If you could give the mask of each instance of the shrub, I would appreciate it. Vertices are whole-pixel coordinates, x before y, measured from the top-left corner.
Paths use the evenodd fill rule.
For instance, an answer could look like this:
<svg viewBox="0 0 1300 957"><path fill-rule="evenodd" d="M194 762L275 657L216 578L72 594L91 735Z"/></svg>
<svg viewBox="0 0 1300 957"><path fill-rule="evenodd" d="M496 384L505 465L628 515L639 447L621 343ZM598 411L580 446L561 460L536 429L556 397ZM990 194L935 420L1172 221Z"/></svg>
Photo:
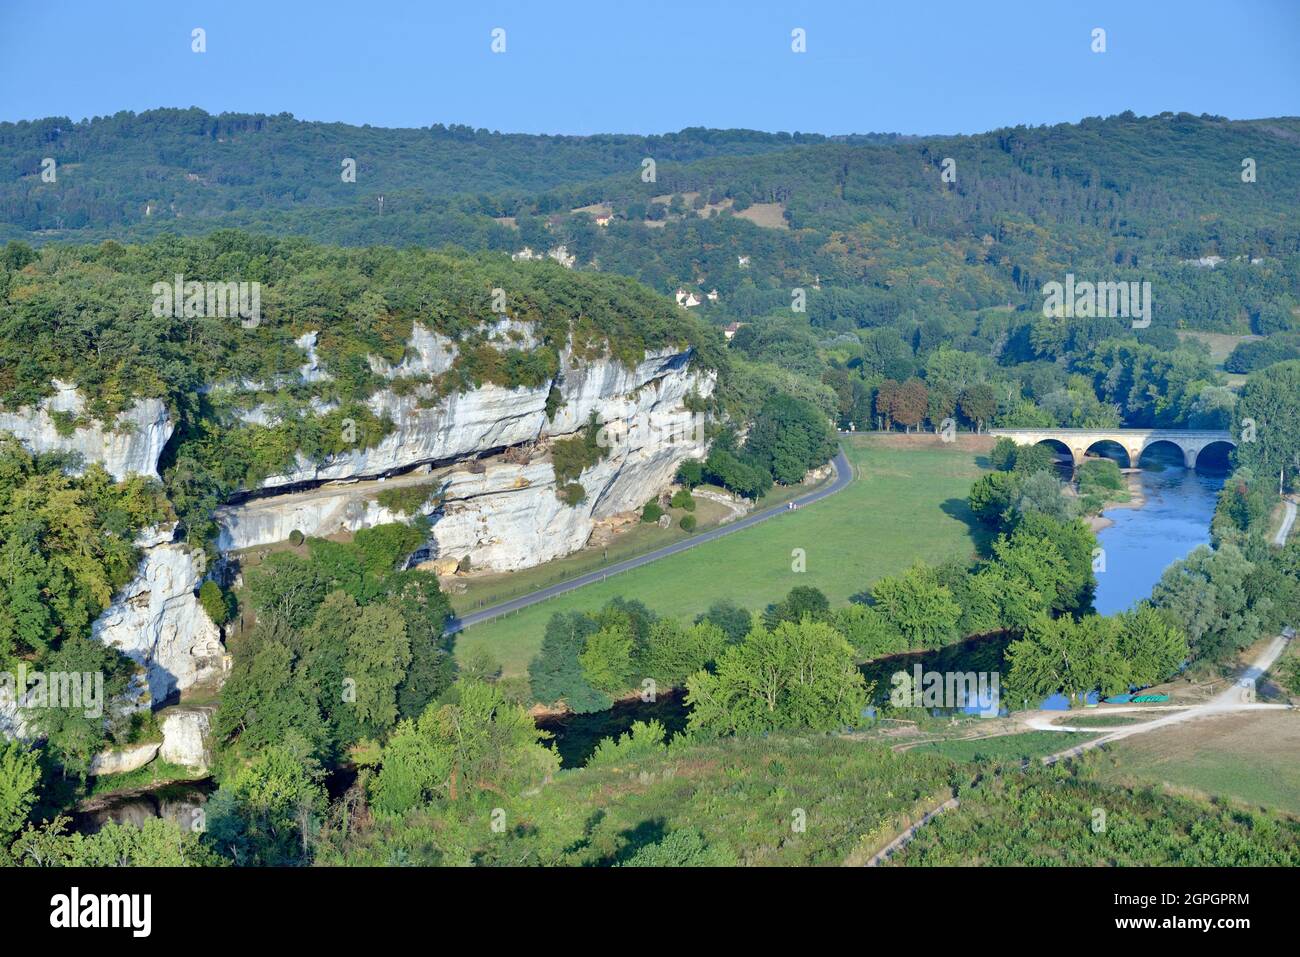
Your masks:
<svg viewBox="0 0 1300 957"><path fill-rule="evenodd" d="M697 520L695 516L690 514L687 514L682 517L678 525L686 532L693 532L697 526Z"/></svg>
<svg viewBox="0 0 1300 957"><path fill-rule="evenodd" d="M199 590L199 603L212 622L219 627L225 624L229 619L229 607L227 597L215 581L209 580L203 583Z"/></svg>
<svg viewBox="0 0 1300 957"><path fill-rule="evenodd" d="M457 571L461 573L469 573L472 569L472 562L470 554L466 554L459 562L457 566Z"/></svg>
<svg viewBox="0 0 1300 957"><path fill-rule="evenodd" d="M671 507L684 509L689 512L694 512L696 505L695 501L689 490L682 489L673 494L670 503Z"/></svg>
<svg viewBox="0 0 1300 957"><path fill-rule="evenodd" d="M607 456L609 449L600 443L600 426L593 411L589 421L583 431L570 438L554 440L551 445L553 467L558 482L568 482L577 478L582 471L593 466Z"/></svg>
<svg viewBox="0 0 1300 957"><path fill-rule="evenodd" d="M292 546L297 547L302 545L305 539L303 534L299 529L295 529L290 532L289 541Z"/></svg>
<svg viewBox="0 0 1300 957"><path fill-rule="evenodd" d="M663 514L663 510L656 500L652 500L643 507L641 515L641 521L649 523L656 523Z"/></svg>
<svg viewBox="0 0 1300 957"><path fill-rule="evenodd" d="M1086 461L1079 468L1078 478L1080 490L1092 491L1097 490L1117 491L1126 489L1125 481L1117 463L1110 459L1095 459Z"/></svg>
<svg viewBox="0 0 1300 957"><path fill-rule="evenodd" d="M76 413L59 410L55 410L50 414L57 434L61 437L66 438L71 437L76 431L78 420Z"/></svg>
<svg viewBox="0 0 1300 957"><path fill-rule="evenodd" d="M387 488L379 492L376 499L381 507L392 513L407 516L418 513L429 499L432 489L431 483L410 486Z"/></svg>
<svg viewBox="0 0 1300 957"><path fill-rule="evenodd" d="M1003 436L998 438L990 454L990 462L994 469L1001 471L1011 471L1014 467L1018 445L1011 438Z"/></svg>
<svg viewBox="0 0 1300 957"><path fill-rule="evenodd" d="M574 508L585 500L586 496L585 488L579 483L575 482L571 482L557 488L557 497L567 505Z"/></svg>

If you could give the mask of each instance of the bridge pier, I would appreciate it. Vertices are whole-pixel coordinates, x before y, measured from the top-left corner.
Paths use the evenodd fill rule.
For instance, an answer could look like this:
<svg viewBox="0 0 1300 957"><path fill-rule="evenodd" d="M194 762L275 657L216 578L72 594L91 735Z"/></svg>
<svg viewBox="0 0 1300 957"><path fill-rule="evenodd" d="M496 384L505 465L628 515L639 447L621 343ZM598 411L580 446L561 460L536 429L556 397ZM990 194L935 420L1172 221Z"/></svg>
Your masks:
<svg viewBox="0 0 1300 957"><path fill-rule="evenodd" d="M1183 448L1185 460L1185 466L1190 471L1195 469L1199 450L1194 447Z"/></svg>
<svg viewBox="0 0 1300 957"><path fill-rule="evenodd" d="M1126 450L1129 457L1129 467L1133 469L1139 468L1140 459L1143 450L1140 446L1136 448L1130 448Z"/></svg>

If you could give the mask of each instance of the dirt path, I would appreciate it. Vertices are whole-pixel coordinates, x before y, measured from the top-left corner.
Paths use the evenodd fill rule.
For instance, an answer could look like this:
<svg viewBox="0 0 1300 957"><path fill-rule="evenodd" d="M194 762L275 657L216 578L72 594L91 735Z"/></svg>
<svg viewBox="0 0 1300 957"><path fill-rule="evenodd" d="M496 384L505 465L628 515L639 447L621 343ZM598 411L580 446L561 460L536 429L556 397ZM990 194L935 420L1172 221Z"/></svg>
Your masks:
<svg viewBox="0 0 1300 957"><path fill-rule="evenodd" d="M1161 710L1169 710L1169 714L1141 724L1123 726L1075 747L1044 757L1042 762L1049 765L1061 760L1076 757L1095 747L1186 721L1236 712L1259 710L1286 710L1292 707L1286 704L1261 704L1253 702L1253 690L1258 681L1285 651L1289 639L1283 636L1274 638L1256 660L1224 691L1202 704L1186 706L1162 706ZM1094 731L1098 729L1071 726L1051 723L1060 718L1060 712L1053 718L1044 717L1041 712L1025 722L1030 728L1046 731ZM1156 710L1134 707L1117 706L1094 710L1092 714L1124 713L1140 710Z"/></svg>
<svg viewBox="0 0 1300 957"><path fill-rule="evenodd" d="M910 842L917 832L937 816L946 811L956 809L960 804L960 800L955 797L948 800L923 816L920 820L906 829L885 847L874 855L864 866L869 867L878 866L896 852Z"/></svg>

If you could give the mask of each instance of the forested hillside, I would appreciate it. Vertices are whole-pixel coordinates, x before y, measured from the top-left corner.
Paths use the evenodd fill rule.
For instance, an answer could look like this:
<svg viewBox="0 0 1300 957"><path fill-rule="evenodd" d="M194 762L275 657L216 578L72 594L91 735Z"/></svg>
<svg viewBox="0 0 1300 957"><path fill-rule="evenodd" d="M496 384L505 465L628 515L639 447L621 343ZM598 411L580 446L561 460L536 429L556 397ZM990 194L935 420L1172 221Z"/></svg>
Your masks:
<svg viewBox="0 0 1300 957"><path fill-rule="evenodd" d="M714 311L738 319L789 306L792 286L808 287L811 322L831 328L877 325L908 314L958 314L1006 303L1033 305L1042 285L1069 270L1105 269L1108 279L1151 279L1164 322L1181 327L1243 331L1295 290L1300 126L1294 118L1246 121L1183 114L1141 118L1129 114L1050 127L1005 129L968 137L827 137L693 129L664 136L541 137L452 128L393 130L294 121L290 116L209 115L199 110L161 110L74 123L64 118L0 125L0 219L8 235L68 239L240 226L348 243L441 244L508 250L565 242L580 265L637 276L663 291L697 280L723 294ZM778 204L775 223L759 226L744 216L753 203ZM603 228L581 207L607 203L616 218ZM1212 256L1228 260L1215 268L1199 268L1180 261ZM340 163L349 156L357 162L356 182L344 182ZM41 179L43 158L58 162L55 182ZM653 182L642 178L647 157L656 163ZM1253 182L1242 181L1246 159L1252 160Z"/></svg>
<svg viewBox="0 0 1300 957"><path fill-rule="evenodd" d="M289 114L212 114L193 108L128 112L76 122L64 116L0 125L0 220L26 231L70 231L163 222L177 229L192 226L175 220L214 220L238 210L229 222L255 223L260 216L297 207L341 207L355 217L382 193L388 210L399 212L413 198L476 194L526 194L639 168L643 156L682 164L714 156L759 154L828 139L816 134L772 134L758 131L689 129L661 136L612 134L588 137L505 134L462 126L436 124L424 129L389 129L297 121ZM45 184L39 176L45 156L58 161L56 183ZM342 160L356 160L356 184L343 182Z"/></svg>

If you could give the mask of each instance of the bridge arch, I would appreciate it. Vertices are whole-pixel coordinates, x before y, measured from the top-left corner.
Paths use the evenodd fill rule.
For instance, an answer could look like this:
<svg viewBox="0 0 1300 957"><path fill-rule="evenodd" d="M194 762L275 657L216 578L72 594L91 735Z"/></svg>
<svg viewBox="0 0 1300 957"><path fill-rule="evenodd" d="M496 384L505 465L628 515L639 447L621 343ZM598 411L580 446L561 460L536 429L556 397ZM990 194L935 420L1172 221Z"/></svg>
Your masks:
<svg viewBox="0 0 1300 957"><path fill-rule="evenodd" d="M1084 451L1085 455L1090 455L1113 459L1123 468L1129 468L1134 467L1130 450L1121 443L1113 439L1103 439L1094 440Z"/></svg>
<svg viewBox="0 0 1300 957"><path fill-rule="evenodd" d="M1219 439L1207 443L1198 449L1189 450L1186 454L1188 467L1219 471L1227 471L1231 468L1232 460L1232 454L1235 450L1237 444L1231 440Z"/></svg>
<svg viewBox="0 0 1300 957"><path fill-rule="evenodd" d="M1189 447L1172 438L1155 438L1143 444L1136 461L1132 464L1137 468L1141 468L1144 460L1149 461L1148 453L1158 450L1158 455L1151 458L1156 458L1162 455L1167 456L1171 459L1178 458L1189 468L1193 467L1195 452L1189 452Z"/></svg>
<svg viewBox="0 0 1300 957"><path fill-rule="evenodd" d="M1070 447L1066 442L1058 438L1049 438L1042 439L1032 444L1045 446L1052 450L1059 457L1063 455L1068 458L1077 463L1080 457L1078 452Z"/></svg>
<svg viewBox="0 0 1300 957"><path fill-rule="evenodd" d="M1183 464L1189 469L1194 469L1201 454L1208 455L1207 462L1224 463L1226 450L1236 446L1233 435L1225 430L1137 428L1083 429L1060 427L1043 428L991 429L989 435L1009 438L1018 445L1046 444L1059 454L1068 453L1076 467L1081 464L1088 453L1110 453L1110 457L1122 461L1122 457L1113 451L1112 442L1125 452L1129 467L1138 467L1148 450L1171 448L1176 449Z"/></svg>

